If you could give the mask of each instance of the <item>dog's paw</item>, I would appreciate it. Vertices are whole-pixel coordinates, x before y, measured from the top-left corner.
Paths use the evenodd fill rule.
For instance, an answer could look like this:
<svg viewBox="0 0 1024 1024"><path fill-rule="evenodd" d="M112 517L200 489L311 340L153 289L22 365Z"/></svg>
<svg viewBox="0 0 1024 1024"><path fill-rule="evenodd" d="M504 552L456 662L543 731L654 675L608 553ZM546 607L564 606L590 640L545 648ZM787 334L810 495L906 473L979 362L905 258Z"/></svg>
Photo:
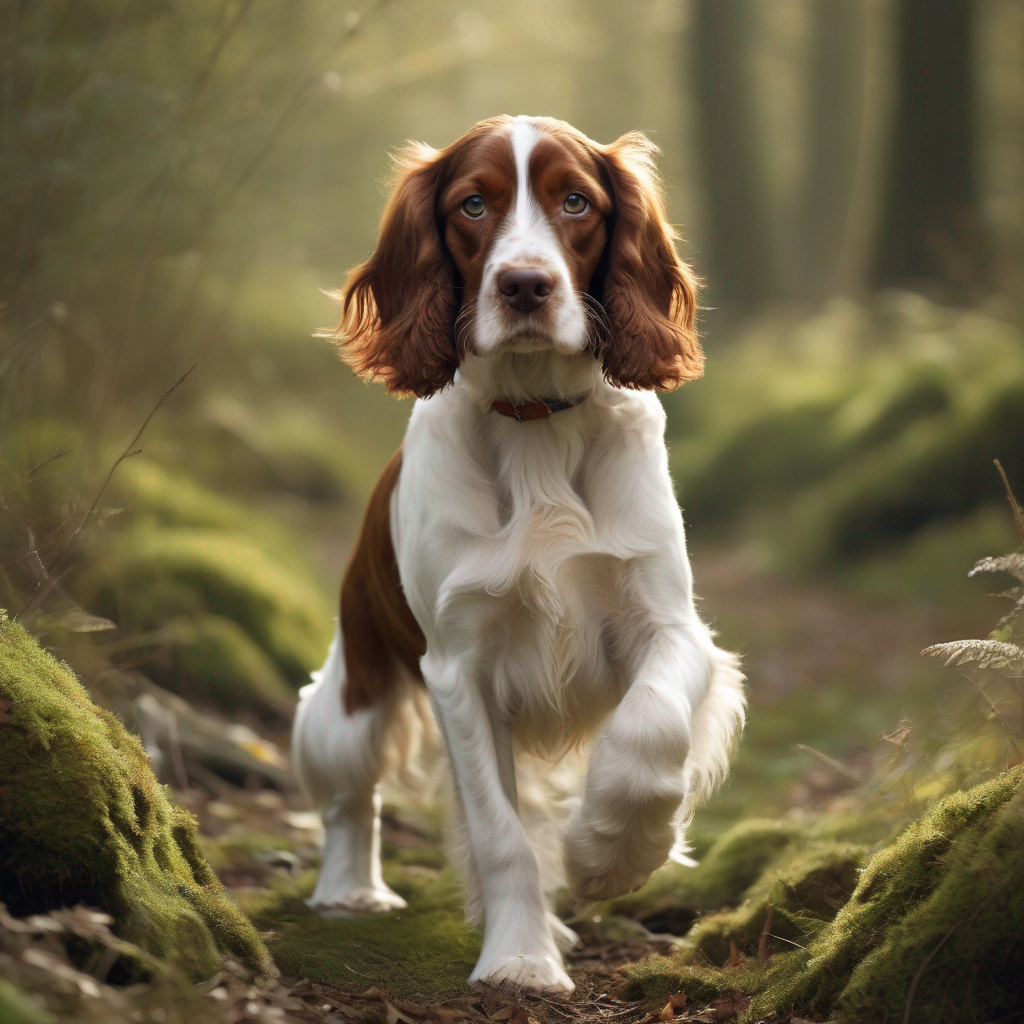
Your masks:
<svg viewBox="0 0 1024 1024"><path fill-rule="evenodd" d="M645 857L639 856L634 843L629 842L624 834L606 835L587 823L580 812L576 812L570 820L564 836L565 868L570 889L578 900L585 902L605 900L636 891L645 885L654 869L665 861L669 849L662 855L648 851Z"/></svg>
<svg viewBox="0 0 1024 1024"><path fill-rule="evenodd" d="M550 994L570 994L575 986L564 970L557 958L551 956L520 954L502 957L486 963L480 960L469 979L470 985L512 986L535 992Z"/></svg>
<svg viewBox="0 0 1024 1024"><path fill-rule="evenodd" d="M322 897L305 901L312 911L325 918L344 918L369 914L378 914L404 908L408 905L405 900L388 888L354 888L326 902Z"/></svg>

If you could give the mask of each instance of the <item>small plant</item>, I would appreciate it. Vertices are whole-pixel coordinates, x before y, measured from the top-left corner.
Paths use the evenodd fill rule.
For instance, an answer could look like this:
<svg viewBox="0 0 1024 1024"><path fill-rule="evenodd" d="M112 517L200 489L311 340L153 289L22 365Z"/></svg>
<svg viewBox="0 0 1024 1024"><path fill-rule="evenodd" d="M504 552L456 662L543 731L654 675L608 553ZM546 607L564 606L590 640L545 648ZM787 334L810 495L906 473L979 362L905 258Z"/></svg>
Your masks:
<svg viewBox="0 0 1024 1024"><path fill-rule="evenodd" d="M1013 601L1013 606L1000 620L988 638L959 640L930 646L922 654L943 658L946 665L967 666L965 674L973 686L958 742L971 760L984 763L999 771L1024 761L1024 512L1015 497L1001 463L996 459L996 465L1004 483L1022 545L1021 549L1000 556L981 559L970 572L971 576L984 572L1007 572L1018 581L1018 585L996 595Z"/></svg>

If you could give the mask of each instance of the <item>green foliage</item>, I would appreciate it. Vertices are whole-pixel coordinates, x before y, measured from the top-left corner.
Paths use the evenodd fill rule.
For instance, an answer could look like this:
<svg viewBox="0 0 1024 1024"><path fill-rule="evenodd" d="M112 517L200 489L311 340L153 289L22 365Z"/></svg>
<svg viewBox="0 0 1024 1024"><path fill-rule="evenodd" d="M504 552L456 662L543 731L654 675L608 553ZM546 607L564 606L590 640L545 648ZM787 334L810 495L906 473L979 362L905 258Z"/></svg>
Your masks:
<svg viewBox="0 0 1024 1024"><path fill-rule="evenodd" d="M466 983L480 952L480 935L464 921L464 893L450 870L439 875L422 869L385 867L385 881L408 901L409 908L389 914L325 920L311 913L302 900L314 890L315 873L278 881L268 894L244 898L241 903L259 929L274 929L268 943L280 968L288 974L355 991L375 986L398 997L419 994L435 997L466 991Z"/></svg>
<svg viewBox="0 0 1024 1024"><path fill-rule="evenodd" d="M995 456L1014 466L1024 463L1024 342L1016 329L982 314L939 307L916 295L886 292L870 309L835 300L819 315L800 323L764 316L709 363L706 380L668 399L673 472L687 519L704 528L739 518L747 520L768 544L775 562L788 567L830 567L883 550L932 522L950 522L994 501L1000 490L990 462Z"/></svg>
<svg viewBox="0 0 1024 1024"><path fill-rule="evenodd" d="M231 903L199 851L194 819L183 809L170 803L155 779L140 743L110 714L94 706L72 673L44 652L24 630L0 613L0 864L0 899L16 913L26 914L81 903L102 908L114 917L118 934L156 958L171 963L193 980L208 978L220 967L220 951L228 952L259 974L273 974L273 964L255 931Z"/></svg>
<svg viewBox="0 0 1024 1024"><path fill-rule="evenodd" d="M40 1009L13 986L4 980L0 978L0 1019L6 1024L51 1024L54 1018Z"/></svg>

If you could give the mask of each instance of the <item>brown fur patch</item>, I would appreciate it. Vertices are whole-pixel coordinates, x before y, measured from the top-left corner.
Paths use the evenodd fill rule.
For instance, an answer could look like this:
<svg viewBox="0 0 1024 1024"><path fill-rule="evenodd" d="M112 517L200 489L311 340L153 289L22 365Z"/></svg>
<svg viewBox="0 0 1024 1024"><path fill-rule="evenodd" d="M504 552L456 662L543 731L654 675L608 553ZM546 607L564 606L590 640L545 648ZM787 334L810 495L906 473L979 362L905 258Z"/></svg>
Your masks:
<svg viewBox="0 0 1024 1024"><path fill-rule="evenodd" d="M406 601L402 588L390 529L390 499L398 480L403 455L400 448L387 464L370 497L357 544L344 578L341 591L341 622L346 670L344 705L347 714L371 706L387 697L397 683L399 666L403 666L422 683L419 662L426 650L425 638Z"/></svg>

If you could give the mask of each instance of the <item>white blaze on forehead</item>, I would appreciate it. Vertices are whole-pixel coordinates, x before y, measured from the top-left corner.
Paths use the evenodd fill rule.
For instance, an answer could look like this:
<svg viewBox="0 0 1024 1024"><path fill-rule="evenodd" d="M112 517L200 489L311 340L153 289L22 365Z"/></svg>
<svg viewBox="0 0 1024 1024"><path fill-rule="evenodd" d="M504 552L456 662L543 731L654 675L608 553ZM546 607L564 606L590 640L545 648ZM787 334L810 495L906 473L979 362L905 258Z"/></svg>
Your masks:
<svg viewBox="0 0 1024 1024"><path fill-rule="evenodd" d="M523 328L508 320L508 312L497 284L497 278L504 270L519 266L541 267L552 275L555 286L542 314L548 325L545 332L556 351L579 352L586 343L586 323L580 298L574 294L569 268L554 228L532 188L530 178L530 160L544 130L532 117L518 116L509 127L508 133L513 152L516 178L515 200L509 214L499 229L485 267L480 299L476 313L476 348L481 354L492 350L503 342L523 333ZM538 324L535 319L530 330L537 331Z"/></svg>
<svg viewBox="0 0 1024 1024"><path fill-rule="evenodd" d="M516 187L514 204L500 232L491 255L491 266L514 264L541 264L556 272L565 268L558 242L551 225L533 191L530 179L530 158L543 133L531 117L518 116L508 128L516 173Z"/></svg>
<svg viewBox="0 0 1024 1024"><path fill-rule="evenodd" d="M513 229L526 230L531 226L532 222L540 218L541 212L531 189L529 175L529 164L530 156L541 135L529 118L517 117L510 130L516 173L516 199L513 220Z"/></svg>

